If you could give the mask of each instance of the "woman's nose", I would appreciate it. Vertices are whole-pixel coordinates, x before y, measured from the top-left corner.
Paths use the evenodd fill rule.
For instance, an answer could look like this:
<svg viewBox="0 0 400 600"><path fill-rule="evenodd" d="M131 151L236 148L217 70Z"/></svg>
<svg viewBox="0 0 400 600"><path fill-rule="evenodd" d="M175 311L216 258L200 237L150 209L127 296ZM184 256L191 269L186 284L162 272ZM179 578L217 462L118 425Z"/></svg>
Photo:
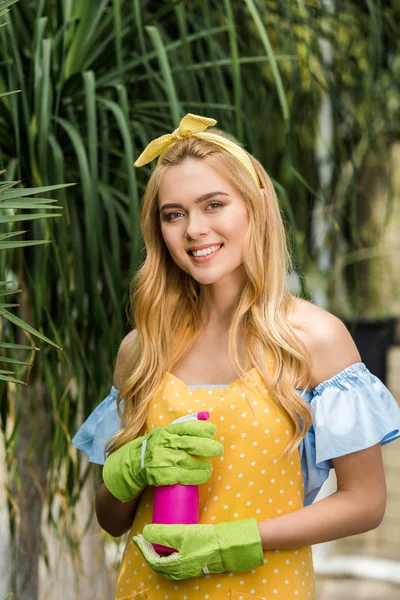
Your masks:
<svg viewBox="0 0 400 600"><path fill-rule="evenodd" d="M186 235L188 238L195 239L208 234L209 228L207 224L207 220L202 215L196 214L198 215L192 215L188 217L186 231Z"/></svg>

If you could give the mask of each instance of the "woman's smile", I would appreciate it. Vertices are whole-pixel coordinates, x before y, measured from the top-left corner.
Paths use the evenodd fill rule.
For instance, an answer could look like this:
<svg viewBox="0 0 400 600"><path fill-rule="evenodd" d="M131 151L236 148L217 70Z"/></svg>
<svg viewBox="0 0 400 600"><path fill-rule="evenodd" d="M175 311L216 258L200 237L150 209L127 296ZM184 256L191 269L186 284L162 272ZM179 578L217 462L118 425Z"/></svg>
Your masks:
<svg viewBox="0 0 400 600"><path fill-rule="evenodd" d="M221 249L223 248L223 244L218 244L220 245L215 245L210 247L205 250L198 252L207 252L206 254L202 255L201 254L197 256L193 255L189 250L188 254L193 261L197 263L210 262L216 255L220 253Z"/></svg>

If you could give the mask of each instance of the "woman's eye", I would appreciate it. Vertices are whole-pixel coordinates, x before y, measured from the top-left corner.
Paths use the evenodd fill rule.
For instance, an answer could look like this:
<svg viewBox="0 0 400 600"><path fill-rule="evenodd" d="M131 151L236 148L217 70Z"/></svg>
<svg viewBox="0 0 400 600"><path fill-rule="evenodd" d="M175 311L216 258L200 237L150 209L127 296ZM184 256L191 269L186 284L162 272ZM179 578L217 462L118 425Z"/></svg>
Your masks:
<svg viewBox="0 0 400 600"><path fill-rule="evenodd" d="M183 213L178 212L174 212L166 215L165 218L166 221L173 221L177 219L174 218L174 215L180 215ZM207 209L209 206L213 206L217 208L223 206L223 204L218 202L212 202L207 205Z"/></svg>
<svg viewBox="0 0 400 600"><path fill-rule="evenodd" d="M182 213L176 212L173 213L168 213L170 214L166 215L165 219L168 221L176 220L171 218L172 216L173 218L173 216L178 214L178 215Z"/></svg>

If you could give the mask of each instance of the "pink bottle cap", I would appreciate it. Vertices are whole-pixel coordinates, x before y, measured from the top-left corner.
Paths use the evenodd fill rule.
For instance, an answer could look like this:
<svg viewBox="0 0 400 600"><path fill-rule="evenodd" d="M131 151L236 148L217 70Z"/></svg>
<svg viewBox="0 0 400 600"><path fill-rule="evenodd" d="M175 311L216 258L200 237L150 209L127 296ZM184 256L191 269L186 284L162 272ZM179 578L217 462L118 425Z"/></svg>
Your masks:
<svg viewBox="0 0 400 600"><path fill-rule="evenodd" d="M197 416L197 419L200 420L207 420L211 417L210 416L209 412L199 412Z"/></svg>

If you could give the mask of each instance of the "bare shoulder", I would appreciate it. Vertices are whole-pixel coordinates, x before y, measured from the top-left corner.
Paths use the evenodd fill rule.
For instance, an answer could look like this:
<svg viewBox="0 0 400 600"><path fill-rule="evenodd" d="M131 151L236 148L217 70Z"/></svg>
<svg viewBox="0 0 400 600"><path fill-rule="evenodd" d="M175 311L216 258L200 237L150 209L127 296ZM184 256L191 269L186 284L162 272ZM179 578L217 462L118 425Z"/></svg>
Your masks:
<svg viewBox="0 0 400 600"><path fill-rule="evenodd" d="M346 326L339 318L320 307L299 298L293 298L292 308L289 315L290 321L296 332L307 348L311 356L312 387L330 378L347 367L361 360L356 346Z"/></svg>
<svg viewBox="0 0 400 600"><path fill-rule="evenodd" d="M129 354L137 337L137 331L136 329L129 332L123 339L120 345L118 350L114 372L113 382L114 386L118 389L121 382L121 379L124 367L127 357Z"/></svg>

